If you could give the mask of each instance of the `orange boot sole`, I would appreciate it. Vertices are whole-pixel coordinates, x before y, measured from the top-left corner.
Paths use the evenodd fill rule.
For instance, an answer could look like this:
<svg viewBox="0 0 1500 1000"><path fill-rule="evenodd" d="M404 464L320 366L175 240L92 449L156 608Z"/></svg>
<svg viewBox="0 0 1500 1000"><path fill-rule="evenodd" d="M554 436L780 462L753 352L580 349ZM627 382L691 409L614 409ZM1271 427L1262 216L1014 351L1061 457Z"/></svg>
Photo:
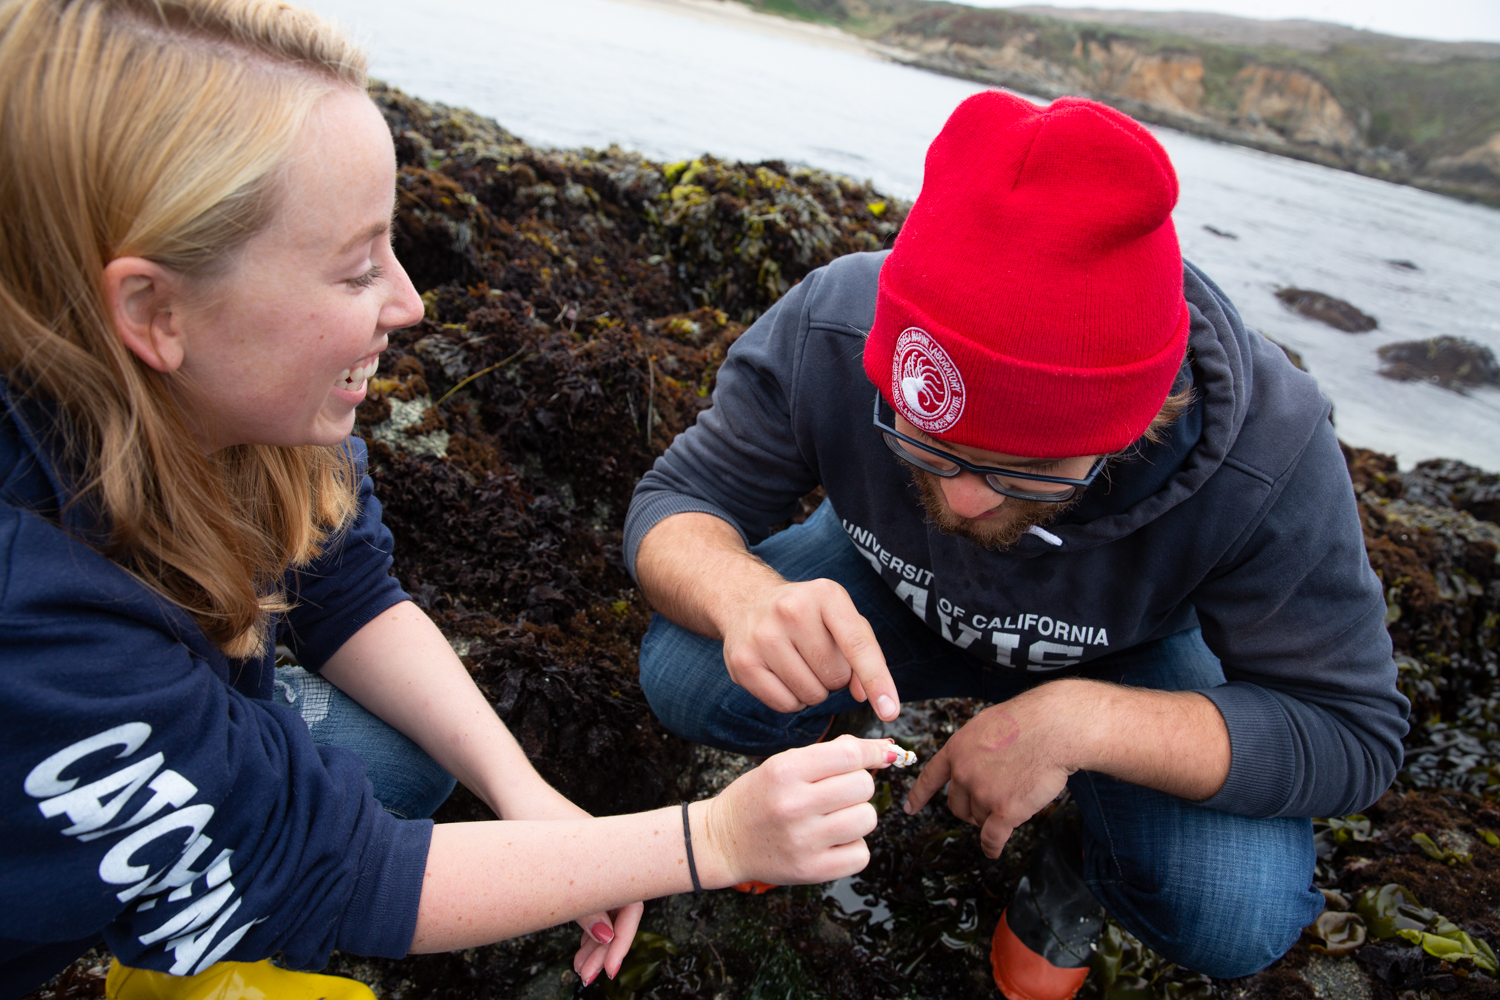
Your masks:
<svg viewBox="0 0 1500 1000"><path fill-rule="evenodd" d="M1010 1000L1072 1000L1087 978L1089 968L1058 968L1026 946L1012 931L1007 920L1008 910L1002 913L992 941L992 966L995 983L1003 995Z"/></svg>

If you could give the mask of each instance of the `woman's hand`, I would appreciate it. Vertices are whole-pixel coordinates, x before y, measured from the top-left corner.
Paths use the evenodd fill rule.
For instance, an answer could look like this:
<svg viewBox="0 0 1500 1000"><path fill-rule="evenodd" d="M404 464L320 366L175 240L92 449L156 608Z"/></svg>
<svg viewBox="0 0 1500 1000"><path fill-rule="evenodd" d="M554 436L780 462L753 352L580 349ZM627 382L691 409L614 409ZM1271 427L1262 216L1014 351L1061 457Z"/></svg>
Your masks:
<svg viewBox="0 0 1500 1000"><path fill-rule="evenodd" d="M735 781L717 797L702 804L702 840L694 839L701 869L719 884L756 880L781 885L827 882L853 874L865 868L870 856L863 837L875 828L878 815L869 801L875 790L869 769L886 767L897 758L890 740L859 739L846 735L833 741L780 753Z"/></svg>
<svg viewBox="0 0 1500 1000"><path fill-rule="evenodd" d="M585 921L592 920L592 925L586 925L574 963L574 969L587 987L603 969L612 980L617 975L629 950L643 913L643 903L637 902L606 913L578 920L579 925L585 925Z"/></svg>

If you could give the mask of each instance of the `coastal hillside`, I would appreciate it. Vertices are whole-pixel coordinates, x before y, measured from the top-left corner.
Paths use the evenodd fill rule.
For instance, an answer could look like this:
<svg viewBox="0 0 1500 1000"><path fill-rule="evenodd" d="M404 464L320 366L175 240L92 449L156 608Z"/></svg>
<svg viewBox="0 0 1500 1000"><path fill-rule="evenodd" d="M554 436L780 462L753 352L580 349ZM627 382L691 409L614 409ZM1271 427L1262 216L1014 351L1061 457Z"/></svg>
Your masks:
<svg viewBox="0 0 1500 1000"><path fill-rule="evenodd" d="M1138 118L1209 137L1500 206L1500 43L1451 43L1406 39L1311 21L1261 21L1210 14L1155 13L1034 7L983 9L932 0L740 0L769 13L832 24L872 41L883 55L914 66L1046 97L1081 95L1104 101Z"/></svg>

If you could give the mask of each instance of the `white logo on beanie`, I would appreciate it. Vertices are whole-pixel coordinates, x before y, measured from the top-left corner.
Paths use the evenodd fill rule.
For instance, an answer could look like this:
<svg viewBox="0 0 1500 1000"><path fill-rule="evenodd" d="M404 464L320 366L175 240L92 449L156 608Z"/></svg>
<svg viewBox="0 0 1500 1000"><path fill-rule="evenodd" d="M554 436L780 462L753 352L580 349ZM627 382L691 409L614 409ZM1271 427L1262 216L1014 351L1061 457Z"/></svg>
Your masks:
<svg viewBox="0 0 1500 1000"><path fill-rule="evenodd" d="M891 394L896 408L910 423L928 433L938 434L952 427L961 418L966 396L964 384L956 365L938 341L921 328L909 327L897 337L893 358Z"/></svg>

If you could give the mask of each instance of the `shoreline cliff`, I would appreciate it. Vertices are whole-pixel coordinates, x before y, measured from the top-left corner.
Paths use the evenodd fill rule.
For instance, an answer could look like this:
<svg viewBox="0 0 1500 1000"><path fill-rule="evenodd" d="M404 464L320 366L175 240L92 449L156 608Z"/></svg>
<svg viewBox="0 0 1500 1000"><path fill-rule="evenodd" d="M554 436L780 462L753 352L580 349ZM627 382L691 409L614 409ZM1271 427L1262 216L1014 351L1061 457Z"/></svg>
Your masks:
<svg viewBox="0 0 1500 1000"><path fill-rule="evenodd" d="M988 9L931 0L737 0L766 13L834 27L865 40L874 54L918 68L1050 98L1072 95L1098 99L1140 119L1197 135L1500 207L1500 43L1449 43L1401 38L1311 21L1260 22L1218 15L1166 14L1039 7Z"/></svg>

